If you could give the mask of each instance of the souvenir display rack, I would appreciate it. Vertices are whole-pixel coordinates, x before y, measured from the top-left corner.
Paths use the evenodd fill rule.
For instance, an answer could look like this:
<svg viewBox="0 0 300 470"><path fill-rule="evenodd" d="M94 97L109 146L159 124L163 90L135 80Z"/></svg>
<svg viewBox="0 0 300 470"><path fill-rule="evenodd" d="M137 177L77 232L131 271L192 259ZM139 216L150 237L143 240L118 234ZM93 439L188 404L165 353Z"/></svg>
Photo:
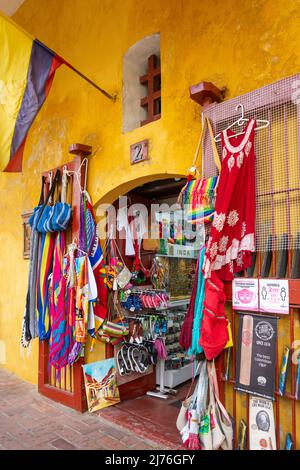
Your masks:
<svg viewBox="0 0 300 470"><path fill-rule="evenodd" d="M48 341L39 341L39 363L38 386L38 391L42 394L53 400L57 401L78 411L83 412L87 410L87 406L82 369L82 365L84 362L84 358L79 358L77 362L72 366L65 366L58 377L54 369L49 366L48 356L49 354L49 346ZM74 144L69 147L69 152L75 156L72 161L61 166L43 173L46 180L46 197L49 190L49 173L55 173L59 168L62 172L64 167L72 174L78 174L81 187L84 189L87 175L87 165L82 165L84 159L91 154L92 149L88 146L80 144ZM72 227L68 234L71 239L79 237L80 203L80 189L77 181L72 177Z"/></svg>

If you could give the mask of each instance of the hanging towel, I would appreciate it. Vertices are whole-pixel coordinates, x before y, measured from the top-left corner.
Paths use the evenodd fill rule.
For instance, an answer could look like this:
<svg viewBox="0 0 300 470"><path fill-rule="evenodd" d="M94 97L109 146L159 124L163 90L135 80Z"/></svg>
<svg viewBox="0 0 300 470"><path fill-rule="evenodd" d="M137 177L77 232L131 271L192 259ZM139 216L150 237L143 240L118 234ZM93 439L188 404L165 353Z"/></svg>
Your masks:
<svg viewBox="0 0 300 470"><path fill-rule="evenodd" d="M125 256L134 256L135 252L133 243L133 239L130 228L130 225L128 221L128 215L127 206L123 207L118 210L117 223L117 228L119 232L123 229L125 230L126 241L125 242Z"/></svg>

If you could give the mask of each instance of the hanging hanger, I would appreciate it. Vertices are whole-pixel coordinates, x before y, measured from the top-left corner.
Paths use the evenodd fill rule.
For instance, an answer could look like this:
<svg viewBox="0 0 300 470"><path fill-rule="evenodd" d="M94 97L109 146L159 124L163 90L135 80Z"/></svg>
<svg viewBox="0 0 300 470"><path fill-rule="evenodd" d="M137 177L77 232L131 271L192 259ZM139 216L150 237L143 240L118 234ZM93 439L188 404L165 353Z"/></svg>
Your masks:
<svg viewBox="0 0 300 470"><path fill-rule="evenodd" d="M236 125L241 126L250 121L250 119L245 117L244 116L244 105L240 103L236 106L235 111L239 111L240 108L241 114L238 119L237 119L224 130L229 130L230 129ZM256 128L255 126L255 131L263 129L268 127L270 123L269 120L261 119L257 119L256 122L258 124ZM221 135L223 131L217 134L214 138L215 142L220 142L221 140ZM231 136L229 134L228 138L230 139L230 138L245 134L245 130L242 131Z"/></svg>

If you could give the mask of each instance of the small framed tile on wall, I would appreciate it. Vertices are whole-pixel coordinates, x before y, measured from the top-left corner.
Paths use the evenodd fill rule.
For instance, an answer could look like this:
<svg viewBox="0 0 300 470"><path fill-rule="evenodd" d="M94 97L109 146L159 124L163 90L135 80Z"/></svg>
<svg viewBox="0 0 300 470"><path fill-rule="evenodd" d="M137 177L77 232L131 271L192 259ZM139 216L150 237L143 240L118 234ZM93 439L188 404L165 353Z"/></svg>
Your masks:
<svg viewBox="0 0 300 470"><path fill-rule="evenodd" d="M142 141L134 144L130 146L130 161L131 165L142 162L143 161L149 160L148 145L148 140L144 140Z"/></svg>

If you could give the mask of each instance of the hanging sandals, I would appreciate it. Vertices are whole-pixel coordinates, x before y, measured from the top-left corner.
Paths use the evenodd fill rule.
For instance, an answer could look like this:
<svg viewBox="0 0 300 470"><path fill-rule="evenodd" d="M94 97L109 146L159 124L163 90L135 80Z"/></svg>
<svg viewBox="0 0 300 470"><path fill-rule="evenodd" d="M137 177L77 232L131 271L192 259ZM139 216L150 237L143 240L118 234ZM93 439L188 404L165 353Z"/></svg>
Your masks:
<svg viewBox="0 0 300 470"><path fill-rule="evenodd" d="M117 354L116 360L119 374L122 376L130 374L132 372L143 374L147 371L152 361L148 350L145 346L141 345L133 344L124 344L119 350Z"/></svg>

